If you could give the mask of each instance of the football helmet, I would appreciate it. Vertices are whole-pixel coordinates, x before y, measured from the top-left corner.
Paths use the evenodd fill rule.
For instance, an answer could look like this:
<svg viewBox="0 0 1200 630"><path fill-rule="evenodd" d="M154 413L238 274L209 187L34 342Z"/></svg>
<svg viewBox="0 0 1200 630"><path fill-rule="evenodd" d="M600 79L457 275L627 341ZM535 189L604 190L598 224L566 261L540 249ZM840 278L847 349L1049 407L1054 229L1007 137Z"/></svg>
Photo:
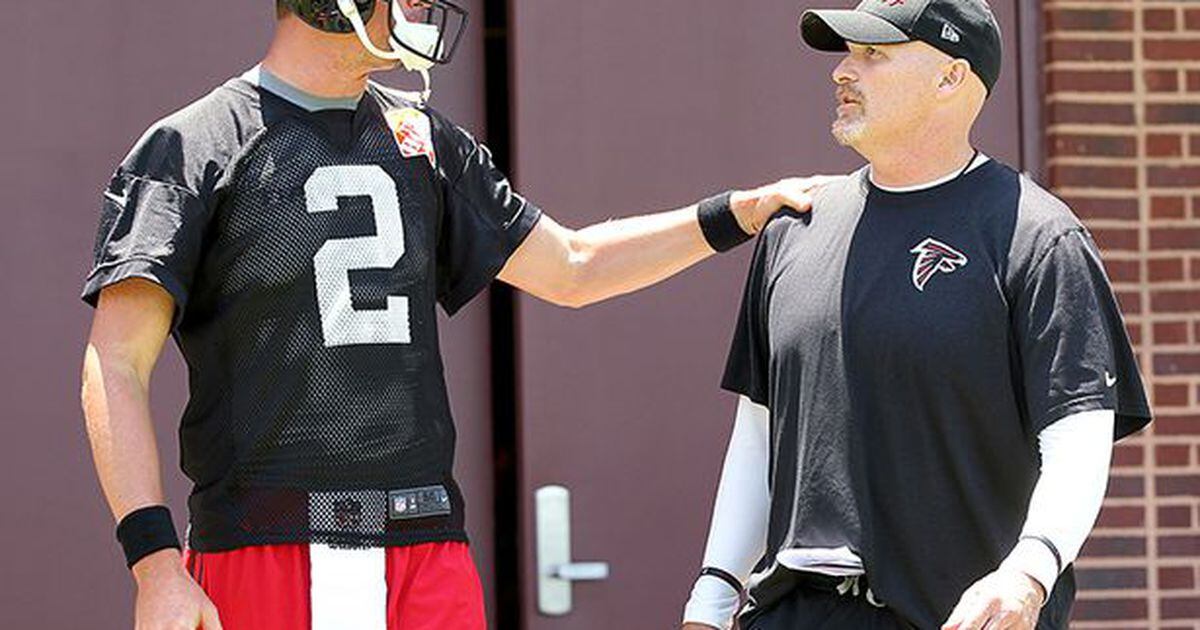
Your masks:
<svg viewBox="0 0 1200 630"><path fill-rule="evenodd" d="M427 70L434 65L449 63L457 48L467 23L468 11L448 0L422 0L416 10L417 21L409 21L404 0L391 0L389 49L381 49L371 41L365 25L373 16L377 0L284 0L284 5L309 25L322 31L333 33L355 33L364 47L377 57L401 62L408 70L417 71Z"/></svg>

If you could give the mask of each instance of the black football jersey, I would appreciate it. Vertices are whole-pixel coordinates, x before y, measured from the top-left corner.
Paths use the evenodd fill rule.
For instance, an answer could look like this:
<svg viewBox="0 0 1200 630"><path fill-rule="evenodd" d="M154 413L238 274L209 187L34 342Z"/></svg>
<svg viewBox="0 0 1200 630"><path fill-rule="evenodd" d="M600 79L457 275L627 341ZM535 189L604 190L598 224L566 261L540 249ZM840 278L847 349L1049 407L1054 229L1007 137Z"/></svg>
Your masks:
<svg viewBox="0 0 1200 630"><path fill-rule="evenodd" d="M102 288L127 278L144 278L166 287L177 304L173 334L188 365L190 397L180 425L182 468L195 485L190 500L190 547L207 552L249 545L308 541L351 546L397 545L465 539L462 497L452 476L455 437L440 358L435 304L452 314L487 285L534 226L541 212L514 192L481 143L434 111L408 102L399 94L371 83L355 109L309 111L243 77L239 77L151 127L116 171L105 195L93 270L85 282L84 299L94 304Z"/></svg>
<svg viewBox="0 0 1200 630"><path fill-rule="evenodd" d="M750 592L760 604L772 597L781 581L777 553L788 548L848 546L862 557L874 595L915 627L938 627L971 583L995 569L1017 541L1039 470L1037 433L1065 416L1107 408L1116 412L1115 440L1144 427L1151 417L1136 359L1097 250L1086 230L1061 201L1003 164L992 160L952 181L920 191L897 193L874 187L863 170L818 192L812 214L778 218L766 227L756 249L723 385L771 409L771 494L768 551L757 568ZM1057 584L1038 628L1065 628L1074 586L1069 572Z"/></svg>

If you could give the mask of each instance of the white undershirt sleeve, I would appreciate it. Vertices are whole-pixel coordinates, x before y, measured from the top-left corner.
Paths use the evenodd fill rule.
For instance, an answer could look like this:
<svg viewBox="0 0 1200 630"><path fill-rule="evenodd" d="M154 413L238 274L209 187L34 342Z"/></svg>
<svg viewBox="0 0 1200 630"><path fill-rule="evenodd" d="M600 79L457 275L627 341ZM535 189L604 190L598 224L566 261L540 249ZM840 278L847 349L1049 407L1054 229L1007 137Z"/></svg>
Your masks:
<svg viewBox="0 0 1200 630"><path fill-rule="evenodd" d="M1050 540L1059 551L1063 569L1076 559L1099 514L1106 489L1111 461L1115 415L1112 410L1096 410L1078 413L1059 420L1040 432L1038 438L1041 461L1041 472L1032 494L1020 540L1003 562L1002 567L1021 571L1038 581L1049 595L1057 579L1059 567L1052 552L1043 542L1025 536L1039 536Z"/></svg>
<svg viewBox="0 0 1200 630"><path fill-rule="evenodd" d="M765 551L769 510L768 468L769 464L769 410L743 396L739 401L733 431L725 458L715 504L702 566L721 569L733 575L745 584L757 562ZM712 576L702 576L696 581L684 612L684 623L698 623L718 628L729 628L739 603L739 595L727 582Z"/></svg>

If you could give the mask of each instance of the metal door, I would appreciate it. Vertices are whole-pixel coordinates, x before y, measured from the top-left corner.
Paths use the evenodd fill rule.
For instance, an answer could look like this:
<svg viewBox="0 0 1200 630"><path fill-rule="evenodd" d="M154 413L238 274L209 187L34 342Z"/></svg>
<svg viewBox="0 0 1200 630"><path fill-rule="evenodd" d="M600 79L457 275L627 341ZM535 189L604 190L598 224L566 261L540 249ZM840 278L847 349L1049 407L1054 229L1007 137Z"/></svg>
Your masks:
<svg viewBox="0 0 1200 630"><path fill-rule="evenodd" d="M677 624L699 561L736 399L717 389L751 249L745 246L649 290L573 313L523 296L518 302L519 442L521 460L522 612L526 629L670 628ZM617 216L676 207L729 187L750 186L792 174L845 172L861 163L857 155L836 145L827 134L834 104L829 75L838 58L800 49L796 22L805 4L778 0L738 4L676 0L630 4L523 0L513 3L514 165L519 188L561 222L575 227ZM571 556L576 560L608 562L608 579L575 582L571 612L559 617L538 613L534 492L554 484L570 490ZM979 148L1014 165L1022 162L1016 1L992 1L1007 36L1005 70L976 135Z"/></svg>

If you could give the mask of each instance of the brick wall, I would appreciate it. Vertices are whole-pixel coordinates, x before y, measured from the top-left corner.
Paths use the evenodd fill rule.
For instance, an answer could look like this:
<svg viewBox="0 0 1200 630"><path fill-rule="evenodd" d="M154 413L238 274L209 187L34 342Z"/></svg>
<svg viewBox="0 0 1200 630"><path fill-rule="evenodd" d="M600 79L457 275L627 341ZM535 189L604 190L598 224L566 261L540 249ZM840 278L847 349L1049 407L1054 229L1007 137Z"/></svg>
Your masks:
<svg viewBox="0 0 1200 630"><path fill-rule="evenodd" d="M1088 224L1102 249L1137 348L1158 420L1149 431L1117 446L1106 506L1078 564L1080 591L1073 628L1200 628L1200 312L1200 3L1193 0L1048 0L1044 2L1047 174L1051 185Z"/></svg>

